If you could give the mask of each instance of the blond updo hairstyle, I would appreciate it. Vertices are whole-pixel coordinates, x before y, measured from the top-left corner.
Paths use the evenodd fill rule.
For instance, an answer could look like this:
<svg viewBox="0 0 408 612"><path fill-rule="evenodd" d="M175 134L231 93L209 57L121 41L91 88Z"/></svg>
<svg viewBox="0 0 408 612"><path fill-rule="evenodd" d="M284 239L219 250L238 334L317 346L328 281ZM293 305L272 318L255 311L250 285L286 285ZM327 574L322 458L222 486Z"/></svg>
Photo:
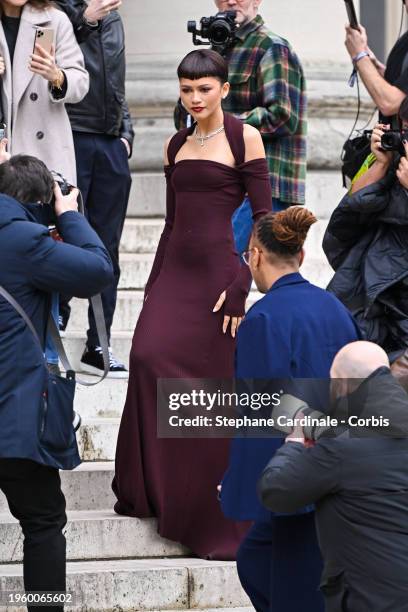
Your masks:
<svg viewBox="0 0 408 612"><path fill-rule="evenodd" d="M313 213L301 206L293 206L285 210L275 213L269 213L256 222L253 232L254 235L265 250L284 259L290 259L299 254L302 249L310 228L317 220Z"/></svg>

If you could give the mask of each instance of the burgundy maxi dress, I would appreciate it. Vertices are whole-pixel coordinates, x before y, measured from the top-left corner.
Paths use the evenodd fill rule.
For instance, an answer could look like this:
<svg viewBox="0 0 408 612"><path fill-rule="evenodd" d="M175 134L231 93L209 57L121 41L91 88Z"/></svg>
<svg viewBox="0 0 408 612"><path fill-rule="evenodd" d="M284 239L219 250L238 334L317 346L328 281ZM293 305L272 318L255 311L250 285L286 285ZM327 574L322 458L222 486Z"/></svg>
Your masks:
<svg viewBox="0 0 408 612"><path fill-rule="evenodd" d="M209 160L185 160L175 163L177 153L195 127L182 130L173 137L168 148L169 165L165 168L167 183L167 211L165 228L161 237L152 271L146 287L146 299L135 330L130 356L129 386L118 438L113 488L118 500L114 508L117 513L141 518L157 517L159 535L183 544L199 557L222 560L235 559L236 551L245 532L242 525L225 519L215 494L228 463L229 441L222 439L165 439L157 437L156 382L158 378L229 378L233 376L235 342L230 333L222 334L223 314L244 315L244 305L250 284L250 273L235 250L231 222L232 213L242 203L245 193L249 194L255 220L271 209L271 190L266 160L258 159L244 163L245 151L242 122L230 115L224 114L225 133L236 161L235 168ZM227 300L219 313L211 312L220 295L226 288Z"/></svg>

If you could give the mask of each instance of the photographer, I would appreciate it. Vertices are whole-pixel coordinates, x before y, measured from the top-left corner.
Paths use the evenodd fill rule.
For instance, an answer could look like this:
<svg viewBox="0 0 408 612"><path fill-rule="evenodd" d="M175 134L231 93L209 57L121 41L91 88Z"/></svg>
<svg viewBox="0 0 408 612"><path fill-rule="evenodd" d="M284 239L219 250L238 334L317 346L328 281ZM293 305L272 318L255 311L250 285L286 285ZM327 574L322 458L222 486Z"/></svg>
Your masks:
<svg viewBox="0 0 408 612"><path fill-rule="evenodd" d="M371 97L380 111L380 122L386 124L394 124L400 106L408 92L408 31L400 38L392 49L385 67L377 60L368 45L367 33L364 27L360 25L360 30L354 29L350 26L346 27L346 39L345 44L348 52ZM402 0L407 10L406 0Z"/></svg>
<svg viewBox="0 0 408 612"><path fill-rule="evenodd" d="M388 127L378 123L371 137L372 156L369 169L356 179L350 193L346 195L332 214L323 242L323 248L335 274L328 287L354 315L367 339L378 344L389 354L391 361L408 345L408 149L404 133L396 134L399 151L382 151L381 138L388 131ZM408 98L403 103L399 113L401 130L408 128Z"/></svg>
<svg viewBox="0 0 408 612"><path fill-rule="evenodd" d="M44 420L43 394L47 386L48 374L42 352L26 323L5 299L0 298L0 489L5 493L12 513L20 522L24 535L24 584L27 591L65 591L65 538L62 531L66 523L65 500L61 489L58 469L51 464L50 452L42 441L42 424ZM45 340L52 292L65 292L83 298L88 298L98 293L112 281L112 265L107 251L84 217L77 210L78 189L64 197L44 164L34 157L19 155L0 165L0 285L5 288L25 311L31 320L40 339ZM54 190L57 230L65 242L56 241L48 234L46 207L39 203L51 201ZM47 609L58 611L64 608L55 606Z"/></svg>
<svg viewBox="0 0 408 612"><path fill-rule="evenodd" d="M114 280L101 295L109 340L117 299L117 289L120 277L119 246L127 209L131 183L131 178L128 159L131 158L134 134L131 117L125 95L125 37L122 19L117 9L122 5L122 1L92 0L88 3L82 0L56 0L56 4L67 14L71 21L85 59L85 65L90 77L90 88L86 97L79 104L67 106L73 134L77 164L78 186L82 193L88 219L108 250L114 267ZM102 354L93 312L89 307L88 316L89 325L86 347L81 359L81 366L84 371L101 375L104 370ZM126 378L128 374L126 367L111 354L109 377ZM69 296L61 300L61 328L65 329L70 315Z"/></svg>
<svg viewBox="0 0 408 612"><path fill-rule="evenodd" d="M275 211L283 210L292 205L305 204L306 155L306 85L300 61L288 42L268 29L258 11L262 0L214 0L218 11L237 11L236 21L239 26L232 43L222 52L229 66L230 93L223 102L223 109L258 129L263 139L269 170L272 189L271 209ZM252 219L249 201L246 197L242 207L233 214L234 235L238 253L247 249L252 226Z"/></svg>
<svg viewBox="0 0 408 612"><path fill-rule="evenodd" d="M406 467L408 447L408 439L402 436L398 438L387 436L386 431L381 435L359 437L350 432L336 438L320 438L315 445L307 447L302 428L297 426L265 469L258 484L259 495L266 508L275 512L294 512L308 504L316 504L316 525L324 564L321 587L326 603L326 612L384 612L388 610L408 612L408 587L406 579L408 568L408 504L407 500L408 476ZM408 399L405 392L390 373L387 356L381 348L368 342L355 342L344 347L337 355L330 370L335 389L340 389L345 382L353 383L357 378L362 382L352 393L338 395L338 402L347 401L349 410L364 414L378 413L388 417L395 411L408 415Z"/></svg>

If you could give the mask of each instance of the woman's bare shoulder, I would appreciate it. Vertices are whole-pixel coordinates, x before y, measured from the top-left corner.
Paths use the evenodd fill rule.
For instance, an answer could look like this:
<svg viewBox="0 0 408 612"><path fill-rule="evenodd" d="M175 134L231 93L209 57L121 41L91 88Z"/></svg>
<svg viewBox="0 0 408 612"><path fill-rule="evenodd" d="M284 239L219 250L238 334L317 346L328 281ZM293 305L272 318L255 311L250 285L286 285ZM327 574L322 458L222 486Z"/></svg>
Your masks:
<svg viewBox="0 0 408 612"><path fill-rule="evenodd" d="M164 144L164 161L165 165L168 165L169 164L168 155L168 148L170 143L173 138L177 133L178 132L176 132L166 139L165 143Z"/></svg>
<svg viewBox="0 0 408 612"><path fill-rule="evenodd" d="M251 159L265 158L265 150L261 135L258 129L248 124L244 124L244 129L243 134L245 145L245 162L253 160Z"/></svg>

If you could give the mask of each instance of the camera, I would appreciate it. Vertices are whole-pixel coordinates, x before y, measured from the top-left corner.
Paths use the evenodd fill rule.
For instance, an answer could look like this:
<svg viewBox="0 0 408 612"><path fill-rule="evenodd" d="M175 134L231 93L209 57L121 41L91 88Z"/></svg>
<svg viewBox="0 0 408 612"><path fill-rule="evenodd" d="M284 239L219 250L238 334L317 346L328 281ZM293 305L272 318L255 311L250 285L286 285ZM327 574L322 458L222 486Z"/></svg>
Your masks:
<svg viewBox="0 0 408 612"><path fill-rule="evenodd" d="M327 423L327 416L321 412L310 408L308 404L301 400L289 394L282 395L280 404L273 409L272 415L275 421L275 428L284 433L288 434L292 433L293 427L285 423L300 417L298 413L302 413L306 418L306 423L303 429L305 438L312 440L317 440L328 433L332 428Z"/></svg>
<svg viewBox="0 0 408 612"><path fill-rule="evenodd" d="M209 44L215 49L228 47L234 39L238 26L236 22L236 11L218 12L215 16L200 18L201 31L197 29L196 21L188 21L187 26L188 32L192 34L193 44L197 46ZM208 39L207 42L201 39ZM200 40L197 36L201 36Z"/></svg>
<svg viewBox="0 0 408 612"><path fill-rule="evenodd" d="M51 198L49 202L45 204L44 209L44 218L43 223L48 226L56 226L55 201L55 196L53 192ZM74 187L59 173L55 171L50 171L51 174L54 180L59 186L61 190L63 196L68 195Z"/></svg>
<svg viewBox="0 0 408 612"><path fill-rule="evenodd" d="M61 190L63 196L65 196L69 194L74 187L74 186L69 183L61 174L57 172L52 170L51 173L55 182L58 184ZM53 206L55 203L55 198L54 195L51 203L52 203Z"/></svg>
<svg viewBox="0 0 408 612"><path fill-rule="evenodd" d="M408 130L388 130L382 135L381 142L381 147L383 151L395 151L402 155L405 155L405 149L403 144L403 140L408 140Z"/></svg>

